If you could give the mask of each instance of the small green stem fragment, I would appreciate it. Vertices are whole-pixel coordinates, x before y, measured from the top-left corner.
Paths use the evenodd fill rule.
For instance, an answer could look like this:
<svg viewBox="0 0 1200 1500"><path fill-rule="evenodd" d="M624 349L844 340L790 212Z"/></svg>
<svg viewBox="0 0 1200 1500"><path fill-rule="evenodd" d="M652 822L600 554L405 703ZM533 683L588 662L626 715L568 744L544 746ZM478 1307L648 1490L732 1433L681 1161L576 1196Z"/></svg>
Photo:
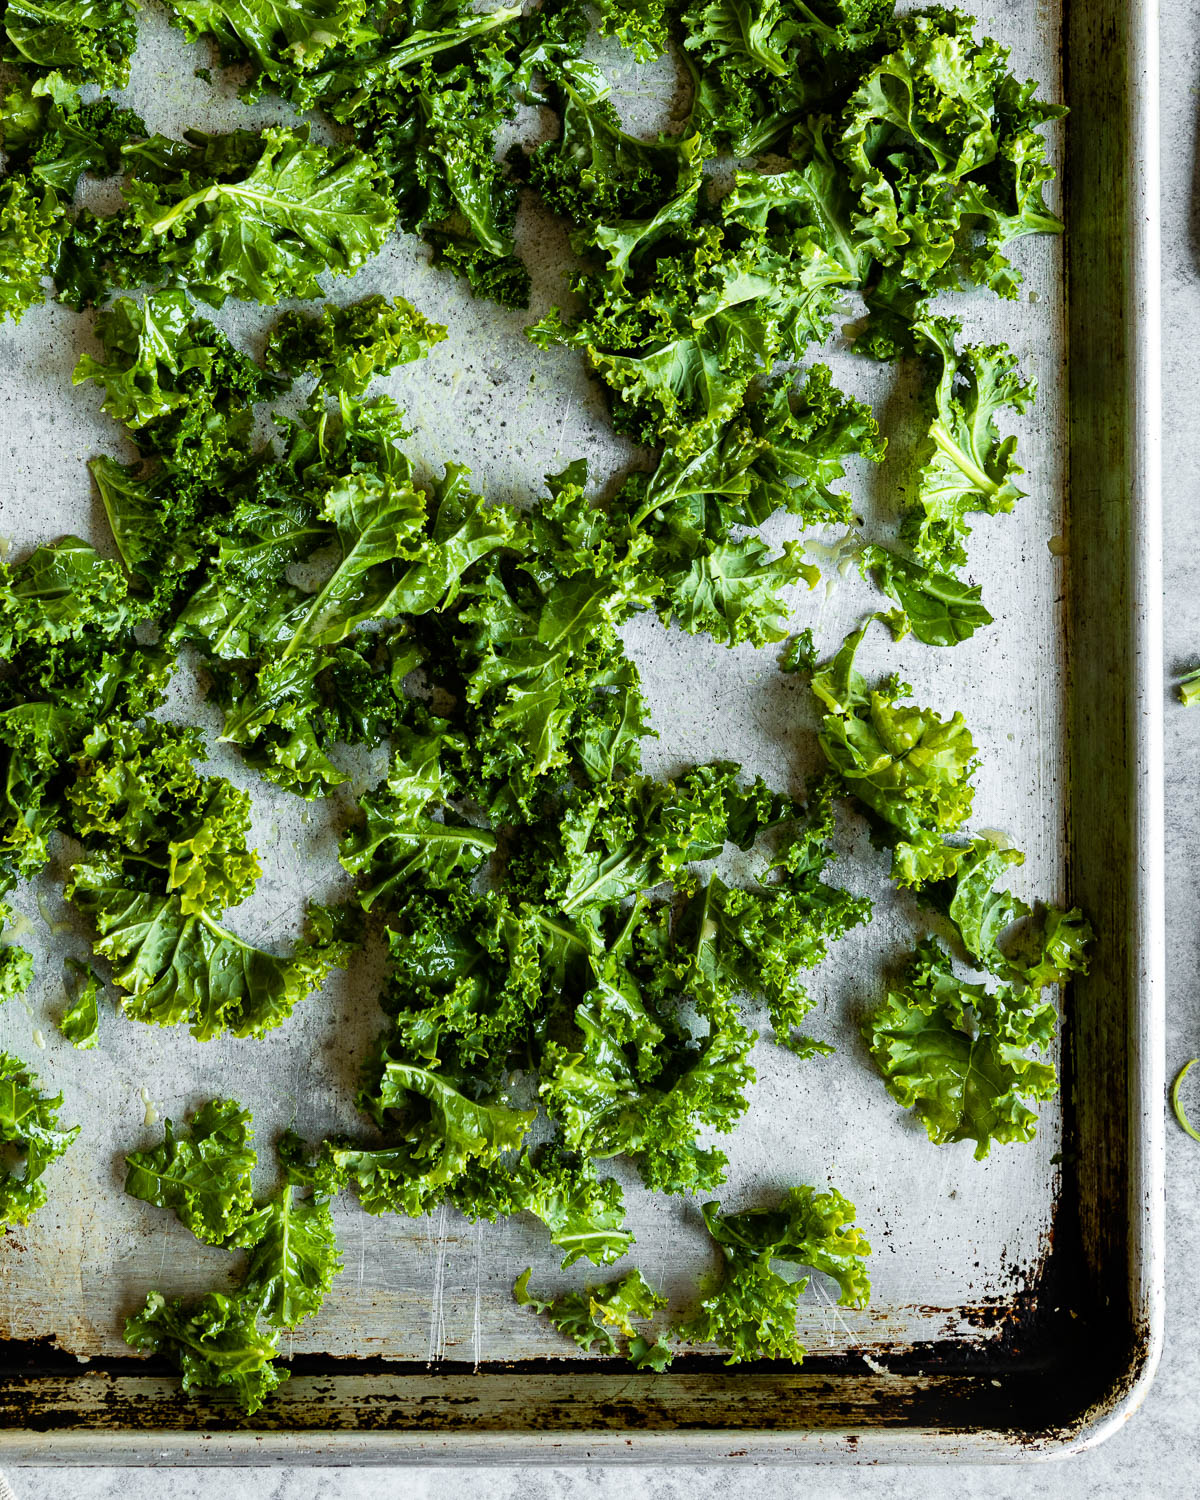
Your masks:
<svg viewBox="0 0 1200 1500"><path fill-rule="evenodd" d="M1184 706L1194 706L1200 703L1200 668L1185 674L1178 684L1179 697Z"/></svg>
<svg viewBox="0 0 1200 1500"><path fill-rule="evenodd" d="M1187 1075L1198 1059L1193 1057L1181 1069L1175 1078L1170 1091L1170 1101L1173 1113L1178 1123L1185 1132L1195 1140L1200 1141L1200 1133L1189 1122L1180 1098L1180 1089Z"/></svg>

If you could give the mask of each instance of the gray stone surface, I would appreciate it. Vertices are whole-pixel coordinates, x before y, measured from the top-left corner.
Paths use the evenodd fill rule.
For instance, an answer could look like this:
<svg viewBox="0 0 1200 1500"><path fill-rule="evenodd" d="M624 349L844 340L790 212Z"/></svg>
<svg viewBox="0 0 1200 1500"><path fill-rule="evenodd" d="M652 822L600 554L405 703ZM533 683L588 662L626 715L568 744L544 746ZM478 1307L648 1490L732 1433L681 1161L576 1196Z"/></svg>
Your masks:
<svg viewBox="0 0 1200 1500"><path fill-rule="evenodd" d="M1065 1464L923 1470L765 1471L759 1468L654 1469L226 1470L127 1471L100 1469L10 1469L6 1476L19 1500L97 1500L114 1495L137 1500L169 1494L172 1500L366 1500L403 1493L407 1500L438 1500L468 1492L495 1500L572 1500L581 1496L714 1500L818 1494L825 1500L847 1497L1063 1497L1172 1497L1196 1494L1200 1464L1200 1339L1194 1314L1197 1267L1200 1263L1200 1148L1172 1127L1168 1139L1168 1340L1161 1371L1143 1409L1107 1445ZM1167 0L1163 24L1164 261L1166 492L1166 660L1172 674L1200 662L1200 509L1200 443L1196 416L1200 335L1200 171L1196 159L1196 120L1200 79L1200 0ZM1195 1000L1200 941L1200 801L1195 792L1200 763L1200 715L1170 705L1166 735L1169 1004L1168 1070L1200 1051L1200 1009Z"/></svg>

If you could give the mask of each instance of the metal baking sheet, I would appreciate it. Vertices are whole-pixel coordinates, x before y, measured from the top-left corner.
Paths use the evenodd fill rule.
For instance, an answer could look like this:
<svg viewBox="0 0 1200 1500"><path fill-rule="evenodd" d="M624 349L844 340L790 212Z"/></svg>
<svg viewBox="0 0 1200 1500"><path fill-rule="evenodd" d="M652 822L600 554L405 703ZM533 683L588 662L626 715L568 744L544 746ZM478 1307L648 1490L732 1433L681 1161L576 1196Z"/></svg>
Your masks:
<svg viewBox="0 0 1200 1500"><path fill-rule="evenodd" d="M1157 340L1155 8L1129 0L993 0L981 22L1013 49L1013 69L1071 105L1070 123L1051 132L1069 237L1020 244L1026 299L956 298L971 339L1009 341L1042 387L1035 409L1017 423L1028 496L1011 516L979 519L971 556L997 624L949 653L875 636L864 666L901 672L922 704L964 709L983 753L973 827L1003 829L1029 856L1013 885L1021 894L1083 903L1102 937L1091 974L1065 1000L1062 1101L1044 1106L1037 1141L974 1161L969 1146L937 1149L886 1094L857 1038L886 960L912 940L913 909L888 892L883 861L847 816L838 879L878 899L877 920L839 945L813 979L815 1032L838 1045L835 1057L805 1064L763 1040L750 1112L724 1144L732 1164L722 1200L737 1207L790 1182L834 1183L852 1199L874 1248L870 1310L840 1309L817 1277L800 1305L805 1367L725 1369L717 1357L691 1356L653 1380L577 1353L510 1297L514 1277L533 1264L536 1285L577 1285L529 1222L472 1225L450 1210L420 1221L368 1217L351 1198L335 1206L346 1268L321 1314L286 1343L294 1378L251 1420L222 1402L194 1401L129 1357L119 1327L151 1286L176 1295L223 1285L231 1257L199 1245L171 1216L122 1194L122 1157L214 1093L233 1093L253 1110L262 1143L289 1124L307 1136L362 1129L352 1105L357 1063L381 1025L370 953L265 1040L207 1043L104 1015L101 1051L76 1054L57 1032L63 955L88 949L52 875L18 895L40 976L27 1001L0 1012L0 1045L30 1060L84 1131L53 1175L48 1207L0 1243L0 1456L7 1462L387 1461L448 1459L999 1458L1061 1453L1098 1440L1133 1408L1151 1377L1161 1336L1162 998ZM608 429L602 397L571 352L537 350L521 336L529 316L473 301L408 237L398 237L356 278L330 284L337 300L401 292L450 331L429 359L384 383L409 411L413 454L428 473L464 461L488 495L521 499L540 475L585 454L597 486L634 456ZM89 320L52 305L0 329L0 527L17 557L41 538L74 530L103 545L106 526L83 464L99 451L127 456L93 389L69 384L78 354L95 348ZM791 789L817 764L808 689L777 671L773 651L727 650L641 618L626 632L653 707L652 771L722 755ZM216 743L217 715L200 707L216 770L253 789L264 879L233 925L255 942L280 942L296 929L306 898L340 889L330 844L348 799L310 806L271 793ZM245 124L246 108L192 78L207 56L146 10L129 98L155 130ZM892 536L914 431L915 389L907 373L869 368L837 341L820 351L841 385L873 400L894 450L881 471L850 476L868 536ZM683 1298L713 1262L695 1202L649 1196L624 1172L636 1264L662 1289ZM827 533L809 533L827 581L794 599L794 626L811 625L825 654L874 602ZM533 316L563 298L563 229L525 203L518 232L534 275ZM273 312L229 304L216 321L254 348ZM652 113L655 80L629 78L618 95L632 115ZM168 712L195 718L198 704L185 672Z"/></svg>

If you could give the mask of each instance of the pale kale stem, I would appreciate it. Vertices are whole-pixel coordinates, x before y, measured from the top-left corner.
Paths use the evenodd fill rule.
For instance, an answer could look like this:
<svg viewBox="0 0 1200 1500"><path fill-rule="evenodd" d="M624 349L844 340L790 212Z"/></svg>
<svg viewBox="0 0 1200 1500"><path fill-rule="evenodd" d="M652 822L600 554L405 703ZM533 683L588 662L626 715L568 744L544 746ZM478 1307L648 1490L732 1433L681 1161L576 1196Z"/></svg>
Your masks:
<svg viewBox="0 0 1200 1500"><path fill-rule="evenodd" d="M563 912L570 912L584 902L596 890L608 884L615 875L632 864L635 856L632 851L617 859L604 862L597 877L581 890L561 904Z"/></svg>
<svg viewBox="0 0 1200 1500"><path fill-rule="evenodd" d="M983 471L970 460L951 436L939 418L931 424L930 435L935 444L970 481L975 488L988 495L996 495L1000 487Z"/></svg>
<svg viewBox="0 0 1200 1500"><path fill-rule="evenodd" d="M221 184L213 184L209 188L190 195L179 202L165 215L149 226L151 234L162 235L179 219L204 203L211 202L225 190Z"/></svg>

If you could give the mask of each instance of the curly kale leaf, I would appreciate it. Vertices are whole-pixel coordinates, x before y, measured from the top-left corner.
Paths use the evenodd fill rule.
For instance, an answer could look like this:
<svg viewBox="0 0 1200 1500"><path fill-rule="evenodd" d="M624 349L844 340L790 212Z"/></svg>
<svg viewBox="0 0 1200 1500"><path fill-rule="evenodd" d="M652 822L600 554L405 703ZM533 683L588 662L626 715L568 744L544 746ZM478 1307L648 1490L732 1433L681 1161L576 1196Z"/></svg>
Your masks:
<svg viewBox="0 0 1200 1500"><path fill-rule="evenodd" d="M996 890L996 883L1007 869L1024 863L1024 854L989 836L976 836L963 846L928 838L895 846L893 876L899 884L925 888L927 897L951 918L967 955L981 968L1007 982L1039 990L1051 984L1062 984L1075 973L1087 973L1086 951L1094 934L1080 910L1041 905L1036 910L1007 890Z"/></svg>
<svg viewBox="0 0 1200 1500"><path fill-rule="evenodd" d="M251 797L222 778L200 776L192 762L205 754L200 732L152 721L143 729L120 723L94 730L85 740L77 765L77 778L67 791L73 829L95 855L102 850L116 863L133 857L144 875L157 870L165 892L177 897L183 917L206 913L213 918L250 895L261 872L257 859L247 843L251 814Z"/></svg>
<svg viewBox="0 0 1200 1500"><path fill-rule="evenodd" d="M104 983L94 969L69 958L67 966L81 975L75 998L64 1011L59 1020L59 1029L77 1050L92 1050L97 1046L99 1037L99 998Z"/></svg>
<svg viewBox="0 0 1200 1500"><path fill-rule="evenodd" d="M0 1227L25 1223L46 1202L47 1194L43 1178L47 1167L65 1153L79 1133L79 1125L63 1129L57 1112L62 1103L62 1095L49 1096L38 1091L36 1076L19 1059L7 1053L0 1053L0 1140L15 1148L22 1158L18 1166L8 1166L0 1178Z"/></svg>
<svg viewBox="0 0 1200 1500"><path fill-rule="evenodd" d="M960 353L955 349L956 320L929 317L913 325L919 347L929 350L939 371L933 395L935 413L921 452L923 465L917 479L917 493L906 507L901 532L919 562L931 569L966 565L964 541L971 531L964 518L971 512L997 513L1011 510L1022 494L1012 481L1022 471L1015 461L1016 437L1000 438L995 415L1006 406L1024 412L1033 401L1037 383L1021 379L1014 356L1005 346L969 346Z"/></svg>
<svg viewBox="0 0 1200 1500"><path fill-rule="evenodd" d="M364 23L366 0L305 0L304 4L289 5L273 0L171 0L172 19L191 41L209 35L219 44L223 58L231 62L250 57L262 79L282 84L298 73L307 73L321 67L331 53L353 50L376 37L370 26ZM257 92L257 83L246 92Z"/></svg>
<svg viewBox="0 0 1200 1500"><path fill-rule="evenodd" d="M96 316L96 331L104 346L104 360L82 354L72 377L75 385L91 380L105 389L104 411L128 428L143 455L161 457L174 474L204 474L245 461L249 450L253 405L278 393L285 382L261 370L252 359L236 350L210 321L195 316L186 296L181 291L166 291L147 297L142 304L121 297ZM119 515L112 518L120 542Z"/></svg>
<svg viewBox="0 0 1200 1500"><path fill-rule="evenodd" d="M126 1158L128 1169L124 1190L132 1196L174 1211L181 1222L205 1243L219 1245L233 1241L254 1211L251 1174L257 1163L250 1113L232 1100L213 1099L195 1114L187 1134L178 1134L170 1118L165 1121L163 1144L148 1151L134 1152Z"/></svg>
<svg viewBox="0 0 1200 1500"><path fill-rule="evenodd" d="M618 0L599 0L599 28L602 34L616 37L624 47L630 49L638 62L649 62L666 51L670 34L671 0L633 0L629 3L622 3Z"/></svg>
<svg viewBox="0 0 1200 1500"><path fill-rule="evenodd" d="M845 459L860 456L880 462L886 446L868 406L835 389L827 366L816 365L797 389L789 378L771 379L763 393L745 405L733 420L707 428L690 450L667 447L650 478L623 491L636 506L634 525L651 518L673 532L693 532L717 540L728 540L732 526L759 526L779 509L799 516L809 524L852 520L850 496L832 488L845 478Z"/></svg>
<svg viewBox="0 0 1200 1500"><path fill-rule="evenodd" d="M345 307L327 303L316 316L297 311L285 313L271 331L264 357L268 369L284 371L291 377L307 372L317 376L323 389L333 395L342 391L361 399L374 377L426 356L435 344L446 338L446 327L430 322L401 296L390 301L377 294Z"/></svg>
<svg viewBox="0 0 1200 1500"><path fill-rule="evenodd" d="M143 1311L126 1320L124 1335L127 1343L139 1352L161 1355L179 1367L184 1390L230 1388L247 1415L256 1412L268 1395L289 1377L273 1363L277 1353L278 1330L260 1332L253 1303L212 1291L192 1305L178 1299L168 1302L160 1292L149 1292Z"/></svg>
<svg viewBox="0 0 1200 1500"><path fill-rule="evenodd" d="M313 1185L301 1159L301 1142L287 1134L278 1146L284 1180L279 1190L262 1204L254 1203L250 1178L257 1161L250 1114L234 1101L213 1099L195 1114L188 1136L178 1136L168 1119L162 1146L128 1156L127 1193L171 1210L202 1242L248 1251L246 1269L236 1296L237 1317L251 1328L260 1317L273 1329L293 1328L319 1310L341 1265L327 1197L317 1189L299 1198L296 1191Z"/></svg>
<svg viewBox="0 0 1200 1500"><path fill-rule="evenodd" d="M882 547L869 545L860 553L859 566L864 575L870 570L881 590L900 606L899 612L886 618L895 638L900 639L909 631L924 644L947 647L969 638L978 629L991 623L993 618L982 604L980 587L964 583L953 576L920 566Z"/></svg>
<svg viewBox="0 0 1200 1500"><path fill-rule="evenodd" d="M366 793L360 801L366 820L364 828L350 832L343 844L340 863L360 880L359 900L367 911L382 899L394 905L405 887L417 877L444 886L456 871L475 867L497 847L496 834L458 819L445 800L457 789L445 780L439 757L443 748L442 736L420 736L401 730L384 792ZM442 818L434 820L429 811L441 810Z"/></svg>
<svg viewBox="0 0 1200 1500"><path fill-rule="evenodd" d="M532 1306L536 1313L545 1313L558 1331L571 1338L587 1353L597 1346L601 1354L614 1357L620 1351L613 1329L630 1341L639 1336L633 1320L647 1321L666 1305L667 1299L654 1291L638 1268L618 1280L545 1300L530 1292L528 1286L531 1269L524 1271L513 1286L514 1298L520 1306Z"/></svg>
<svg viewBox="0 0 1200 1500"><path fill-rule="evenodd" d="M812 690L825 709L818 740L830 765L863 803L901 835L917 836L924 831L946 832L958 829L970 813L975 791L969 781L978 765L975 744L959 712L946 722L930 710L898 703L911 689L892 678L871 690L853 664L866 626L848 636L834 659L812 677Z"/></svg>
<svg viewBox="0 0 1200 1500"><path fill-rule="evenodd" d="M14 173L0 181L0 321L11 317L15 322L31 307L41 305L46 300L41 278L52 269L57 257L66 226L65 212L54 189Z"/></svg>
<svg viewBox="0 0 1200 1500"><path fill-rule="evenodd" d="M285 1180L277 1193L251 1215L235 1234L234 1243L249 1250L246 1273L240 1288L240 1296L271 1328L293 1328L319 1311L342 1265L328 1199L319 1189L298 1197L305 1174L295 1169L299 1142L287 1135L280 1144Z"/></svg>
<svg viewBox="0 0 1200 1500"><path fill-rule="evenodd" d="M58 88L43 90L43 85L33 84L11 92L0 109L0 139L9 158L9 171L20 170L34 180L55 189L68 205L84 173L108 178L123 170L123 147L147 134L141 117L106 98L83 104L74 90Z"/></svg>
<svg viewBox="0 0 1200 1500"><path fill-rule="evenodd" d="M130 174L125 186L125 220L138 235L137 254L146 258L147 280L184 287L217 308L230 296L272 305L285 297L320 297L317 275L328 270L342 275L355 270L384 244L395 223L395 208L378 189L376 162L354 147L328 148L309 143L307 127L217 135L189 132L186 145L157 138L125 151Z"/></svg>
<svg viewBox="0 0 1200 1500"><path fill-rule="evenodd" d="M976 1141L975 1159L987 1157L991 1144L1032 1140L1037 1118L1029 1103L1052 1097L1058 1087L1053 1066L1035 1057L1029 1049L1049 1047L1058 1023L1054 1007L1025 984L1001 985L992 990L957 980L948 955L934 941L920 943L898 985L888 993L884 1003L863 1025L864 1036L890 1093L903 1107L913 1109L934 1142Z"/></svg>
<svg viewBox="0 0 1200 1500"><path fill-rule="evenodd" d="M676 939L679 950L688 954L692 983L710 991L712 1004L741 990L766 998L776 1042L804 1057L832 1050L797 1031L813 1003L800 976L824 960L830 944L870 917L871 901L825 883L821 876L829 857L834 815L828 787L823 787L810 808L808 821L791 830L791 837L770 875L764 874L762 885L730 887L715 874L698 890L681 917Z"/></svg>
<svg viewBox="0 0 1200 1500"><path fill-rule="evenodd" d="M509 87L514 78L514 62L509 53L524 23L518 5L480 13L465 0L423 0L420 5L372 9L368 18L370 31L355 48L333 48L316 68L274 71L279 85L300 110L318 106L339 123L351 126L387 176L402 228L421 233L433 246L435 260L466 276L474 294L491 297L510 307L526 304L529 276L512 251L517 189L497 160L496 135L516 109ZM542 28L550 34L556 30L552 17Z"/></svg>
<svg viewBox="0 0 1200 1500"><path fill-rule="evenodd" d="M573 282L584 309L570 325L554 310L528 332L539 345L562 342L585 350L589 366L613 391L613 420L618 429L648 443L665 440L689 451L700 443L699 428L734 417L754 379L767 374L777 358L801 359L810 340L826 337L843 290L856 277L823 243L813 226L760 199L749 205L738 191L702 213L698 204L702 181L697 143L691 136L650 146L619 131L607 98L568 89L563 140L541 149L533 167L534 183L577 220L576 247L598 250L608 262Z"/></svg>
<svg viewBox="0 0 1200 1500"><path fill-rule="evenodd" d="M676 1327L677 1336L694 1343L717 1343L729 1351L726 1364L761 1358L783 1358L800 1364L806 1352L795 1333L796 1308L809 1278L790 1282L772 1268L774 1260L809 1267L836 1280L841 1306L865 1307L871 1289L864 1262L871 1249L861 1231L853 1226L855 1207L836 1190L821 1192L806 1186L789 1189L779 1207L723 1215L717 1202L706 1203L703 1212L707 1229L722 1251L725 1263L721 1282L693 1316Z"/></svg>
<svg viewBox="0 0 1200 1500"><path fill-rule="evenodd" d="M289 954L279 955L254 947L237 937L204 910L186 913L180 896L144 890L119 864L99 860L75 865L67 895L97 926L96 952L115 963L114 983L127 994L122 1009L131 1018L162 1026L188 1023L197 1040L209 1040L227 1031L236 1036L260 1036L284 1022L298 1002L320 987L333 967L346 963L347 943L322 936L297 943Z"/></svg>
<svg viewBox="0 0 1200 1500"><path fill-rule="evenodd" d="M783 149L793 126L803 118L838 103L862 66L861 55L866 54L891 16L892 0L837 0L814 7L801 0L766 0L763 4L741 0L694 0L683 10L684 45L697 72L695 114L716 139L738 159Z"/></svg>
<svg viewBox="0 0 1200 1500"><path fill-rule="evenodd" d="M927 292L966 284L987 285L1002 296L1015 296L1021 278L1001 251L1014 239L1028 233L1060 232L1062 223L1045 207L1041 189L1053 175L1038 128L1066 111L1033 99L1036 83L1019 84L1008 70L1008 51L991 39L973 41L974 21L959 11L938 10L899 21L893 49L868 72L848 101L837 147L858 196L854 227L881 265L895 268L904 279Z"/></svg>
<svg viewBox="0 0 1200 1500"><path fill-rule="evenodd" d="M49 834L69 820L64 792L73 770L72 762L92 726L110 716L142 716L161 703L171 664L170 654L157 647L140 645L133 633L142 613L129 599L120 567L100 557L88 543L71 537L37 550L16 566L0 565L0 652L12 668L0 684L0 852L4 868L24 875L36 875L47 863Z"/></svg>
<svg viewBox="0 0 1200 1500"><path fill-rule="evenodd" d="M368 1213L399 1212L418 1217L443 1200L448 1190L470 1173L493 1166L507 1153L520 1149L537 1111L513 1109L502 1097L479 1097L480 1079L451 1079L429 1068L393 1060L385 1055L376 1091L360 1095L359 1104L398 1139L396 1144L376 1149L326 1142L318 1180L326 1191L337 1191L352 1183Z"/></svg>
<svg viewBox="0 0 1200 1500"><path fill-rule="evenodd" d="M136 42L135 10L126 0L42 0L36 4L26 0L7 0L0 21L7 43L8 58L23 67L60 77L74 84L95 84L102 88L124 87L129 81L130 61Z"/></svg>
<svg viewBox="0 0 1200 1500"><path fill-rule="evenodd" d="M31 986L34 977L33 958L27 950L3 940L3 928L11 918L11 909L0 896L0 1004L7 1000L23 994Z"/></svg>
<svg viewBox="0 0 1200 1500"><path fill-rule="evenodd" d="M494 1218L528 1212L549 1228L551 1241L564 1252L563 1269L584 1257L599 1265L608 1265L624 1256L634 1242L634 1234L624 1227L624 1202L620 1185L614 1178L600 1179L590 1159L544 1150L536 1153L525 1153L515 1162L501 1162L489 1170L469 1172L451 1192L455 1205L470 1217Z"/></svg>

